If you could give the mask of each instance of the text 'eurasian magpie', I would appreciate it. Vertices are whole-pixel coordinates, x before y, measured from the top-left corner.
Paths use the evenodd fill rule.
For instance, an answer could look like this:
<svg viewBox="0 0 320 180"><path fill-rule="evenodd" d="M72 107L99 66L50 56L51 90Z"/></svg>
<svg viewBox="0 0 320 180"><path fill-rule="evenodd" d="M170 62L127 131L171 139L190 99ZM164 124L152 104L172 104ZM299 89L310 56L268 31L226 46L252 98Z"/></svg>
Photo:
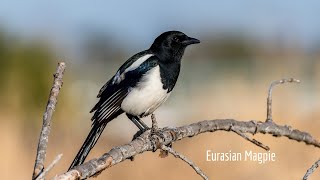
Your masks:
<svg viewBox="0 0 320 180"><path fill-rule="evenodd" d="M92 128L81 148L69 168L69 170L76 166L82 164L89 153L96 143L107 124L121 114L125 112L128 118L142 131L149 129L148 127L140 118L150 115L167 99L175 85L180 71L181 59L187 46L192 44L201 43L198 39L192 38L179 31L169 31L163 33L157 37L149 49L138 53L130 58L123 64L112 78L102 87L97 96L100 99L90 112L94 112L92 119L93 123Z"/></svg>

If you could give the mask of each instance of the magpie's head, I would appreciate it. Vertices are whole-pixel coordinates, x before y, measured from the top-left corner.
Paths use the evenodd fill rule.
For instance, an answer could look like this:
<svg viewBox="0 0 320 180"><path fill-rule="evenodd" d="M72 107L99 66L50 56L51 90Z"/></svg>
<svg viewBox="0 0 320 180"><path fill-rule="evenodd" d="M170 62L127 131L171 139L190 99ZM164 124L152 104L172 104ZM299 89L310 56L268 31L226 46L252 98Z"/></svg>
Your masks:
<svg viewBox="0 0 320 180"><path fill-rule="evenodd" d="M183 54L185 49L188 45L200 43L200 41L199 40L188 36L181 32L177 31L168 31L161 34L161 35L157 37L150 48L151 51L164 59L172 59L172 60L176 59L180 60Z"/></svg>

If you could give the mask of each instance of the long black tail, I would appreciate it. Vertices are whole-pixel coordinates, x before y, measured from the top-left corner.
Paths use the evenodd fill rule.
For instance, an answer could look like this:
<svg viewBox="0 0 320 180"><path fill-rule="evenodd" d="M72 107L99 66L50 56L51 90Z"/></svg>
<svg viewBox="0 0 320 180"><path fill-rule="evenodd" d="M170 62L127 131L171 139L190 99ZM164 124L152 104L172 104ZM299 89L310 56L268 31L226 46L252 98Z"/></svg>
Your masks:
<svg viewBox="0 0 320 180"><path fill-rule="evenodd" d="M88 155L90 151L94 146L98 140L103 131L107 124L108 123L97 123L95 124L94 124L91 130L82 146L77 154L69 168L69 170L76 166L77 166L83 163Z"/></svg>
<svg viewBox="0 0 320 180"><path fill-rule="evenodd" d="M119 115L123 113L123 111L118 107L109 112L107 116L104 116L104 120L99 122L95 119L96 117L100 112L99 111L93 116L94 120L91 131L89 133L85 141L81 147L79 151L73 161L69 168L69 170L76 166L80 165L84 162L90 151L94 146L98 140L104 129L108 123Z"/></svg>
<svg viewBox="0 0 320 180"><path fill-rule="evenodd" d="M107 82L107 86L102 88L103 92L100 91L99 95L100 99L99 101L93 108L90 112L95 112L91 119L93 122L92 128L85 141L76 156L69 168L69 170L76 166L82 164L85 160L90 151L94 146L98 140L104 129L109 122L124 112L120 106L123 100L126 96L129 91L125 88L116 87L110 86Z"/></svg>

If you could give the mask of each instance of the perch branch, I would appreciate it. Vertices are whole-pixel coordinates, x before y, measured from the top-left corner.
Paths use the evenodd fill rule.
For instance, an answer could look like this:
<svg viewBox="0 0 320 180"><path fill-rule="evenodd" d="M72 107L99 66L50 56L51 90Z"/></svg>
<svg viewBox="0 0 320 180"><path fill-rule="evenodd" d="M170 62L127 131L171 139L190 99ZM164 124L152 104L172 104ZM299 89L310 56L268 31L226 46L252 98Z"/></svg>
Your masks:
<svg viewBox="0 0 320 180"><path fill-rule="evenodd" d="M304 142L308 145L312 145L316 147L320 148L320 143L308 133L290 127L286 125L283 126L270 122L242 121L237 121L233 119L218 119L214 120L207 120L180 127L172 128L163 128L159 130L157 138L154 135L150 136L151 132L150 129L129 143L124 145L112 148L111 150L100 157L91 160L83 164L78 166L66 173L55 177L56 180L69 179L83 179L88 178L129 158L147 151L153 151L155 147L155 144L167 145L187 137L192 137L206 132L225 131L230 131L232 129L242 133L247 133L254 134L259 133L266 134L270 134L276 137L284 136L290 139L300 142Z"/></svg>
<svg viewBox="0 0 320 180"><path fill-rule="evenodd" d="M319 167L320 163L320 159L316 161L307 171L303 178L303 180L307 180L312 173Z"/></svg>
<svg viewBox="0 0 320 180"><path fill-rule="evenodd" d="M47 145L50 132L51 120L55 107L57 103L57 97L62 86L63 82L62 77L66 66L64 62L60 62L54 74L54 79L52 89L51 89L47 105L45 112L43 116L43 123L41 131L39 140L38 145L35 163L33 172L32 179L36 179L43 171L44 167L44 163L46 155Z"/></svg>
<svg viewBox="0 0 320 180"><path fill-rule="evenodd" d="M284 78L284 79L273 81L270 86L268 91L267 104L267 117L266 121L272 122L272 91L274 87L275 86L281 84L287 83L287 82L291 83L295 82L293 83L300 83L300 80L292 78Z"/></svg>

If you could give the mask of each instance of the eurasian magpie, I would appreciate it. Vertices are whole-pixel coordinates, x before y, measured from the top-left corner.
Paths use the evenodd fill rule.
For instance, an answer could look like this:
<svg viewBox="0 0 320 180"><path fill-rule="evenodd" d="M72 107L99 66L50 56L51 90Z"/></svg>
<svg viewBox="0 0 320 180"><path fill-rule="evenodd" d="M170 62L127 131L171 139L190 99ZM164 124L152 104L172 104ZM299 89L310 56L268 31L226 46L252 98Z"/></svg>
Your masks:
<svg viewBox="0 0 320 180"><path fill-rule="evenodd" d="M107 124L121 114L125 112L127 116L142 132L150 128L139 118L145 117L153 113L169 96L175 85L179 75L181 63L181 59L187 46L192 44L201 43L198 39L192 38L179 31L169 31L163 33L155 39L150 48L136 54L127 60L119 69L116 73L100 90L97 96L100 99L90 112L94 112L92 119L92 128L81 148L69 168L69 170L76 166L82 164L90 151L96 143Z"/></svg>

